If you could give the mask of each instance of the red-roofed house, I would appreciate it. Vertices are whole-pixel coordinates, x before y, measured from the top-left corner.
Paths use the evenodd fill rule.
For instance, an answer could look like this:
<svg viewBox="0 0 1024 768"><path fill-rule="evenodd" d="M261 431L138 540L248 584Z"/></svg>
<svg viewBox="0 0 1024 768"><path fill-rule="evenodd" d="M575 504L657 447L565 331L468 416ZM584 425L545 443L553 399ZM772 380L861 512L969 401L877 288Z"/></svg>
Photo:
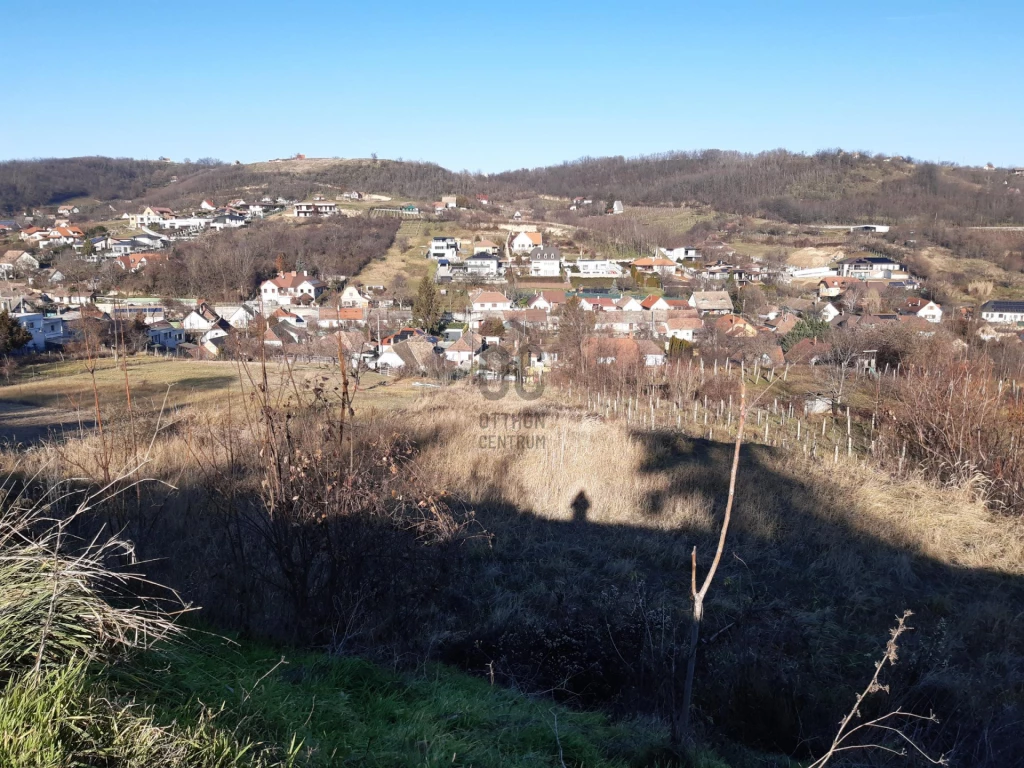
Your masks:
<svg viewBox="0 0 1024 768"><path fill-rule="evenodd" d="M547 311L552 311L562 306L566 303L567 299L565 291L551 290L538 292L528 303L528 307L532 309L539 309Z"/></svg>
<svg viewBox="0 0 1024 768"><path fill-rule="evenodd" d="M527 253L533 250L534 248L543 246L543 238L541 233L535 232L522 232L512 239L511 244L512 251L516 253Z"/></svg>
<svg viewBox="0 0 1024 768"><path fill-rule="evenodd" d="M166 256L162 254L152 253L136 253L132 254L128 254L117 257L115 261L121 268L132 273L138 272L150 263L166 260Z"/></svg>
<svg viewBox="0 0 1024 768"><path fill-rule="evenodd" d="M665 310L669 309L669 305L663 297L653 295L649 295L640 303L643 310Z"/></svg>
<svg viewBox="0 0 1024 768"><path fill-rule="evenodd" d="M664 258L658 257L656 258L646 257L632 261L632 266L641 272L650 273L656 273L660 275L669 275L674 273L677 266L675 262Z"/></svg>
<svg viewBox="0 0 1024 768"><path fill-rule="evenodd" d="M326 287L321 281L314 277L310 277L306 271L300 272L280 272L276 278L265 281L260 285L260 295L265 302L272 302L282 305L287 305L315 300L323 293Z"/></svg>
<svg viewBox="0 0 1024 768"><path fill-rule="evenodd" d="M848 277L826 277L821 280L818 285L818 295L822 298L834 298L839 296L852 286L862 284L862 281L856 278Z"/></svg>

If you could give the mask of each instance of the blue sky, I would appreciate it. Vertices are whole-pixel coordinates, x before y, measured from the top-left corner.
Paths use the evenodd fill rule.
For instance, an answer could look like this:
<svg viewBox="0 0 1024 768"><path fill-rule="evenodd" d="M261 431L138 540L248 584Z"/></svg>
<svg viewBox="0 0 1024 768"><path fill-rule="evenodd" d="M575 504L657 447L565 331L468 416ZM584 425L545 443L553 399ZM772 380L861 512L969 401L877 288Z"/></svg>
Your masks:
<svg viewBox="0 0 1024 768"><path fill-rule="evenodd" d="M61 2L51 3L32 34L6 32L0 39L0 72L7 87L0 129L0 159L95 154L152 158L212 157L249 162L302 152L311 157L388 157L434 161L453 169L493 171L550 164L589 155L631 155L704 148L757 151L782 147L800 152L835 147L973 164L1024 165L1024 2L930 0L775 2L765 0L590 2L387 2L217 3ZM24 17L24 1L0 0L3 19Z"/></svg>

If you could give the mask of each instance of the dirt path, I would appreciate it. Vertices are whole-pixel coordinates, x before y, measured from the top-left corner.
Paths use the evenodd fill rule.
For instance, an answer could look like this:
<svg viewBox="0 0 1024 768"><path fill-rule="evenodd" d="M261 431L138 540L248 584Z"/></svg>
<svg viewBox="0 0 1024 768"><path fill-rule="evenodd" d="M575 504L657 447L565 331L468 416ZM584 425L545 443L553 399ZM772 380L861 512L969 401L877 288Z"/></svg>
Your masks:
<svg viewBox="0 0 1024 768"><path fill-rule="evenodd" d="M84 418L80 422L78 413L68 410L62 410L22 403L0 401L0 443L20 445L34 445L50 437L60 439L66 433L77 432L81 427L87 429L93 426L93 420Z"/></svg>

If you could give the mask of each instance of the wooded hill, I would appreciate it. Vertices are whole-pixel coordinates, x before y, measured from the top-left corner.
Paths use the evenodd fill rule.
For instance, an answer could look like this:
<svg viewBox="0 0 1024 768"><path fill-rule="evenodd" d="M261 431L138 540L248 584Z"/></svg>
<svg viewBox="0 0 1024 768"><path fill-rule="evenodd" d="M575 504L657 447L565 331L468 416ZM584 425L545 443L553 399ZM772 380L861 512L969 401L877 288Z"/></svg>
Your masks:
<svg viewBox="0 0 1024 768"><path fill-rule="evenodd" d="M73 158L0 163L0 211L9 214L32 206L51 205L82 196L102 201L125 200L186 208L207 197L268 195L299 199L316 192L339 194L351 189L428 202L444 194L488 193L495 201L512 201L542 195L563 197L586 196L602 201L619 199L630 205L674 205L699 202L722 212L765 217L795 223L841 224L868 221L895 224L916 220L941 221L954 225L1024 225L1024 178L1002 172L832 150L807 155L778 150L754 155L714 150L635 157L588 158L544 168L516 170L489 176L453 172L432 163L383 160L301 159L230 166L209 160L186 164L103 158Z"/></svg>

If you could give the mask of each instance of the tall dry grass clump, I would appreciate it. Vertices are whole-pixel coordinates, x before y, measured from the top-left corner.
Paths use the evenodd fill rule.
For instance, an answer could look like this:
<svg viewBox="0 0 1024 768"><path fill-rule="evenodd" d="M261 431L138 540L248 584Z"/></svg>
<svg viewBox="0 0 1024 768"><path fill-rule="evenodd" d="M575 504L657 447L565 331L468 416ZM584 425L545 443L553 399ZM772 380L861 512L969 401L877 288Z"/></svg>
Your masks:
<svg viewBox="0 0 1024 768"><path fill-rule="evenodd" d="M172 615L132 598L133 582L141 578L109 567L112 561L131 561L133 545L115 536L79 542L69 531L78 519L88 513L97 497L88 497L71 506L70 515L61 509L71 498L57 495L51 503L28 505L5 490L0 502L0 765L14 768L83 765L126 766L189 766L270 765L254 751L254 746L218 729L209 711L201 710L190 725L159 725L149 710L117 694L107 681L109 669L161 641L172 639L181 632Z"/></svg>

